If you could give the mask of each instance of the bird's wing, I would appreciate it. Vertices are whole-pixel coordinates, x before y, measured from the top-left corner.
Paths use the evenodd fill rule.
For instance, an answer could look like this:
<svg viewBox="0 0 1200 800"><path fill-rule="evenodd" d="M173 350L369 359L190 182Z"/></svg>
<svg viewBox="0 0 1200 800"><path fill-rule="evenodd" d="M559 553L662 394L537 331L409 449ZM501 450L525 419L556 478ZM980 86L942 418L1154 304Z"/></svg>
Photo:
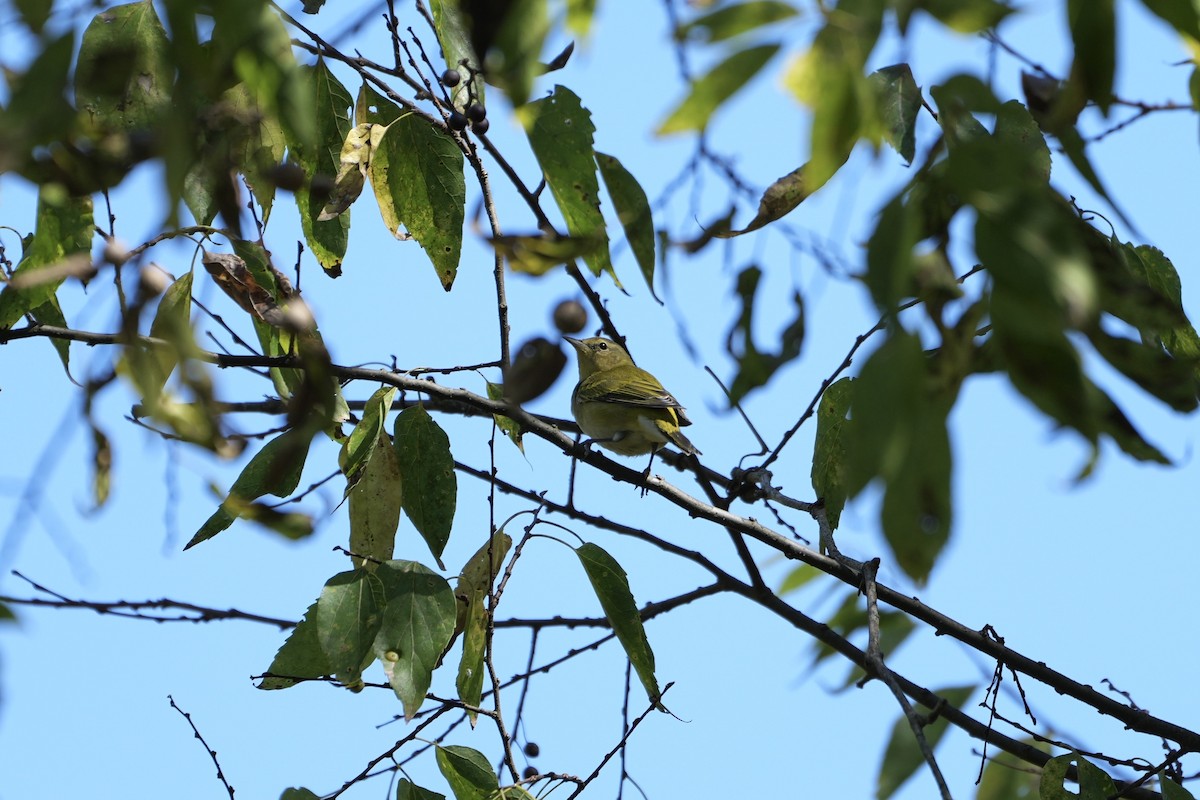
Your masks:
<svg viewBox="0 0 1200 800"><path fill-rule="evenodd" d="M620 367L615 369L597 373L581 382L577 390L577 398L583 402L603 402L654 408L664 408L681 409L680 403L651 374L637 367ZM602 382L609 385L601 388L597 385Z"/></svg>

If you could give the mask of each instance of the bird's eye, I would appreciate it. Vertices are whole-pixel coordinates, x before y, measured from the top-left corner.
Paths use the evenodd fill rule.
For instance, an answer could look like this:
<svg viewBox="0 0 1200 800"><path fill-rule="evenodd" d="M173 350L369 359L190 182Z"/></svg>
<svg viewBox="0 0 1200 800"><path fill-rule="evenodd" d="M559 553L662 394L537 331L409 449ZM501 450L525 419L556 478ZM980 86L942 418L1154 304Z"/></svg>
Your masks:
<svg viewBox="0 0 1200 800"><path fill-rule="evenodd" d="M597 346L599 350L607 350L608 348L607 343L605 342L600 342Z"/></svg>

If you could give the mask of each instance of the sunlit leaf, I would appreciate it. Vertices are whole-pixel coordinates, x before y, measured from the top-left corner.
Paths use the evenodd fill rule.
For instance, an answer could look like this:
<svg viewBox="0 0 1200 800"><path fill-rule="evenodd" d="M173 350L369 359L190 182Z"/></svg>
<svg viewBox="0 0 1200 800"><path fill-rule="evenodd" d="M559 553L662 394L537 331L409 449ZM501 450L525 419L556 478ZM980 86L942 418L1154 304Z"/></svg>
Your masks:
<svg viewBox="0 0 1200 800"><path fill-rule="evenodd" d="M287 688L294 685L303 679L315 679L331 674L332 670L322 648L318 635L316 618L318 603L314 601L280 648L267 671L270 675L262 679L257 688L267 690Z"/></svg>
<svg viewBox="0 0 1200 800"><path fill-rule="evenodd" d="M644 191L636 179L615 157L601 153L596 153L597 164L609 195L628 242L650 291L654 293L654 271L656 262L654 225L649 201Z"/></svg>
<svg viewBox="0 0 1200 800"><path fill-rule="evenodd" d="M885 138L896 150L906 162L912 163L915 153L915 137L916 119L921 107L921 93L908 64L899 64L880 69L870 75L868 80L876 92Z"/></svg>
<svg viewBox="0 0 1200 800"><path fill-rule="evenodd" d="M397 416L394 429L394 444L404 488L403 508L442 568L441 556L450 535L457 499L457 481L447 435L420 404L406 409Z"/></svg>
<svg viewBox="0 0 1200 800"><path fill-rule="evenodd" d="M799 11L790 4L776 0L750 0L746 2L736 3L723 6L679 26L675 33L676 40L693 40L711 43L725 40L798 15Z"/></svg>
<svg viewBox="0 0 1200 800"><path fill-rule="evenodd" d="M599 206L599 184L593 146L594 127L590 113L582 106L579 98L566 87L556 86L552 95L517 109L538 162L572 237L600 239L601 245L584 260L595 276L606 270L615 278L608 248L607 227Z"/></svg>
<svg viewBox="0 0 1200 800"><path fill-rule="evenodd" d="M567 0L567 27L576 37L586 38L589 34L596 7L597 0Z"/></svg>
<svg viewBox="0 0 1200 800"><path fill-rule="evenodd" d="M445 800L445 796L441 794L415 785L405 778L401 778L397 784L396 800Z"/></svg>
<svg viewBox="0 0 1200 800"><path fill-rule="evenodd" d="M692 131L701 131L706 128L709 120L719 107L754 77L779 50L779 44L767 44L749 47L736 52L694 82L688 95L667 117L657 128L658 135Z"/></svg>
<svg viewBox="0 0 1200 800"><path fill-rule="evenodd" d="M512 418L499 414L493 414L493 418L497 426L523 453L524 451L521 428ZM504 388L502 384L493 383L489 381L486 386L487 395L490 400L497 401L504 399Z"/></svg>
<svg viewBox="0 0 1200 800"><path fill-rule="evenodd" d="M528 101L534 78L544 72L540 60L544 42L551 28L546 0L509 0L508 2L491 4L492 10L505 9L494 30L494 38L486 53L480 53L484 58L488 82L504 91L513 105L519 107ZM474 35L478 37L481 22L486 25L486 21L476 20ZM475 7L485 7L490 4L484 3Z"/></svg>
<svg viewBox="0 0 1200 800"><path fill-rule="evenodd" d="M385 602L383 583L375 573L359 569L336 574L326 582L316 607L317 637L334 676L344 684L352 685L360 681L364 663L371 652L376 636L380 630Z"/></svg>
<svg viewBox="0 0 1200 800"><path fill-rule="evenodd" d="M375 569L375 562L392 559L403 499L403 484L395 452L387 433L381 429L377 435L377 445L371 452L354 485L347 490L350 526L349 543L355 565L369 569Z"/></svg>
<svg viewBox="0 0 1200 800"><path fill-rule="evenodd" d="M168 56L169 44L166 33L151 2L136 2L111 7L97 14L85 30L80 46L76 71L75 91L76 103L102 128L126 130L152 128L169 108L174 75Z"/></svg>
<svg viewBox="0 0 1200 800"><path fill-rule="evenodd" d="M442 288L451 289L457 273L461 253L465 212L464 157L455 142L417 115L401 116L390 124L380 139L372 157L369 174L386 226L398 236L402 225L422 247L433 264Z"/></svg>
<svg viewBox="0 0 1200 800"><path fill-rule="evenodd" d="M486 630L488 621L488 598L492 585L499 575L505 558L512 544L512 538L499 530L468 561L461 573L454 593L458 608L458 626L463 634L463 648L456 681L459 699L469 706L478 707L481 699L485 673ZM475 712L468 710L468 715L473 727L476 720Z"/></svg>
<svg viewBox="0 0 1200 800"><path fill-rule="evenodd" d="M309 248L327 274L336 277L341 274L341 263L348 244L349 216L344 214L324 222L318 219L333 190L340 163L340 150L352 126L350 111L353 101L349 93L328 68L323 59L318 59L316 66L301 69L301 74L309 101L316 110L316 145L309 144L301 133L287 124L285 128L290 159L302 167L310 185L295 194L303 231Z"/></svg>
<svg viewBox="0 0 1200 800"><path fill-rule="evenodd" d="M504 257L513 271L534 276L542 276L557 267L577 259L593 257L606 242L600 236L564 236L553 234L532 234L528 235L503 235L487 238L488 242Z"/></svg>
<svg viewBox="0 0 1200 800"><path fill-rule="evenodd" d="M396 391L395 387L386 386L377 389L365 403L362 418L344 442L339 458L339 465L347 480L348 488L352 487L358 480L380 442L380 434L384 433L386 417L390 410Z"/></svg>
<svg viewBox="0 0 1200 800"><path fill-rule="evenodd" d="M210 517L185 546L185 550L211 538L227 528L237 519L245 504L267 494L283 498L292 493L298 485L308 451L311 433L293 429L285 432L263 445L245 466L229 491L229 496L219 509Z"/></svg>
<svg viewBox="0 0 1200 800"><path fill-rule="evenodd" d="M596 544L586 543L575 550L580 560L613 630L624 649L651 701L657 704L660 694L655 669L654 655L646 635L639 611L631 591L625 571L614 558Z"/></svg>
<svg viewBox="0 0 1200 800"><path fill-rule="evenodd" d="M38 275L34 273L62 265L68 259L79 259L82 266L89 265L91 243L94 232L93 205L91 197L72 198L56 197L44 187L38 197L36 228L10 280L0 292L0 328L11 327L27 313L51 300L69 273L51 270Z"/></svg>
<svg viewBox="0 0 1200 800"><path fill-rule="evenodd" d="M1075 753L1067 753L1050 759L1043 765L1039 791L1039 800L1104 800L1117 794L1116 786L1109 775L1086 759ZM1068 788L1067 774L1071 766L1076 767L1077 788L1073 780Z"/></svg>
<svg viewBox="0 0 1200 800"><path fill-rule="evenodd" d="M818 498L824 503L830 527L836 529L847 498L846 481L845 477L847 456L846 428L849 409L854 396L854 381L850 378L842 378L828 387L822 396L817 412L817 423L811 477L813 486Z"/></svg>
<svg viewBox="0 0 1200 800"><path fill-rule="evenodd" d="M448 67L456 69L463 78L462 82L451 90L452 101L460 111L466 107L470 97L476 98L477 102L484 103L485 93L483 77L479 71L482 67L481 54L476 53L472 44L468 22L461 7L460 0L430 0L429 6L433 16L436 33ZM461 65L464 60L476 70L474 79L467 80L470 73Z"/></svg>
<svg viewBox="0 0 1200 800"><path fill-rule="evenodd" d="M365 184L365 179L371 160L371 133L374 126L370 123L361 123L352 128L343 143L339 158L339 166L331 196L327 201L316 219L321 222L334 219L347 209L360 195Z"/></svg>
<svg viewBox="0 0 1200 800"><path fill-rule="evenodd" d="M382 563L374 574L379 578L386 600L377 634L369 645L382 664L390 684L403 705L405 719L412 719L422 704L431 681L432 673L453 634L456 615L454 594L445 579L416 562L399 560Z"/></svg>
<svg viewBox="0 0 1200 800"><path fill-rule="evenodd" d="M978 33L995 26L1014 10L1011 6L997 0L920 0L916 2L909 1L897 4L897 18L902 32L906 32L909 18L914 10L919 9L926 11L952 30L966 34Z"/></svg>
<svg viewBox="0 0 1200 800"><path fill-rule="evenodd" d="M767 188L762 195L756 215L747 225L738 230L723 231L717 230L713 235L717 238L733 238L759 229L771 222L778 220L792 211L812 193L806 185L805 175L807 168L807 163L778 179Z"/></svg>
<svg viewBox="0 0 1200 800"><path fill-rule="evenodd" d="M485 756L476 750L462 745L437 746L436 758L439 769L449 784L456 800L493 800L499 788L499 782Z"/></svg>

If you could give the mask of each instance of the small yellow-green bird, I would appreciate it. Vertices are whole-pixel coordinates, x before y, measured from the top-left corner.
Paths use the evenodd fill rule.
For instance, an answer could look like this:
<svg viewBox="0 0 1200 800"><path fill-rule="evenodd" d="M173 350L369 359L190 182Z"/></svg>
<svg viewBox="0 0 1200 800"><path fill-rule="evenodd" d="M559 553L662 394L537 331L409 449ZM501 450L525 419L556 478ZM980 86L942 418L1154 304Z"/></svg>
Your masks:
<svg viewBox="0 0 1200 800"><path fill-rule="evenodd" d="M629 355L620 345L606 338L595 337L582 340L564 337L576 349L580 379L572 394L572 412L582 431L603 447L620 455L631 456L653 454L669 442L687 454L699 455L699 451L679 429L691 423L682 406L651 373L636 366Z"/></svg>

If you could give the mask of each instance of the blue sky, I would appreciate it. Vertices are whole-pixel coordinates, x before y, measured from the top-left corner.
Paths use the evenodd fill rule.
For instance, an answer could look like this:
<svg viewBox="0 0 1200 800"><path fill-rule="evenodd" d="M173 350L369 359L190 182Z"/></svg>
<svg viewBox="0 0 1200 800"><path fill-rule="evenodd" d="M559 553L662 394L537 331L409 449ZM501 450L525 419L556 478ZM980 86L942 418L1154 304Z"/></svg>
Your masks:
<svg viewBox="0 0 1200 800"><path fill-rule="evenodd" d="M955 534L927 586L913 588L889 562L871 489L845 513L837 541L851 556L883 556L882 579L974 628L992 624L1014 648L1090 685L1109 679L1144 708L1193 729L1200 726L1200 700L1187 682L1198 653L1189 590L1200 549L1193 535L1196 422L1159 407L1091 364L1144 433L1177 463L1170 469L1136 465L1108 447L1093 478L1073 483L1088 452L1071 434L1057 432L1000 378L973 378L951 417L955 463ZM103 796L205 798L223 795L208 757L166 696L190 712L240 796L274 798L288 785L332 792L404 733L395 696L382 689L353 694L318 684L260 693L248 678L265 670L284 636L270 627L245 623L163 624L19 607L20 625L0 627L0 798ZM0 470L0 595L30 596L14 569L65 595L93 600L171 599L297 619L344 562L347 522L337 481L302 504L320 523L315 537L295 545L243 523L185 554L180 548L219 502L208 484L226 489L240 467L161 442L123 421L132 397L120 388L105 394L96 412L117 445L113 499L99 512L89 510L87 429L79 420L79 400L44 341L22 341L0 348L0 410L8 417L6 463ZM627 769L648 797L871 795L886 738L899 711L881 684L836 693L847 668L838 663L811 671L811 641L741 600L708 598L648 624L673 717L653 714L631 740ZM616 265L630 296L595 282L637 358L688 406L705 464L726 472L753 448L753 439L702 368L731 377L723 337L738 312L732 276L752 262L766 271L755 334L770 344L789 318L793 288L805 294L810 324L804 354L745 406L767 441L777 441L874 317L862 287L769 230L669 264L665 309L648 297L629 252L618 248ZM415 243L396 243L365 196L355 207L344 276L331 282L305 257L304 291L337 363L391 362L409 366L485 362L495 354L490 255L475 243L466 249L454 291L444 294ZM597 149L619 156L654 199L686 163L695 142L687 136L657 141L652 130L682 94L661 5L607 3L567 68L537 86L568 85L593 113ZM1144 238L1171 256L1183 279L1185 306L1196 320L1196 114L1155 114L1093 147L1093 160ZM519 742L538 742L538 768L586 776L620 737L624 658L612 643L534 681ZM709 143L760 189L806 159L806 114L778 85L782 56L715 118ZM859 149L840 175L785 220L799 239L859 269L875 211L909 175L894 152ZM728 538L657 498L584 469L575 492L580 508L661 533L736 569ZM1119 96L1152 102L1187 99L1186 51L1164 26L1122 1ZM573 555L554 541L538 539L518 567L499 616L596 616L600 610ZM872 68L907 60L926 89L961 68L980 69L991 56L984 40L943 34L919 21L903 43L890 33L871 59ZM1159 746L1026 680L1039 720L1090 749L1161 760ZM639 603L669 597L707 580L642 544L551 517L612 552L625 567ZM922 629L888 663L930 688L985 683L994 665ZM1059 4L1039 4L1002 29L1007 42L1060 75L1071 53ZM578 292L563 275L509 278L513 341L550 333L553 304ZM502 478L564 498L567 473L562 455L531 439L524 456L501 440L495 454ZM137 244L160 224L156 173L145 167L112 199L121 238ZM460 475L459 510L446 559L451 574L484 540L490 515L485 483ZM88 295L71 289L63 303L75 327L112 331L117 316L104 277ZM972 796L978 743L952 733L938 751L956 797ZM494 97L489 135L531 184L536 172L517 123ZM776 484L810 500L811 424L775 465ZM486 469L490 427L480 420L444 419L456 458ZM29 185L5 175L0 178L0 223L27 232L34 216ZM847 588L826 578L790 599L813 617L831 615ZM269 226L278 265L291 265L299 228L283 197ZM497 638L499 675L524 671L529 635L511 632ZM548 631L538 639L537 664L597 638L585 631ZM496 177L502 220L510 231L532 231L535 221ZM697 194L701 222L728 208L729 190L710 174ZM224 372L215 376L223 395L257 398L270 388L255 379ZM573 380L568 373L531 410L566 417ZM1067 167L1056 162L1053 181L1085 207L1104 209ZM698 232L686 194L656 217L679 232ZM1001 97L1018 96L1019 62L1000 54L994 80ZM447 741L494 753L495 737L482 721L477 730L458 729ZM432 562L408 521L402 521L396 557ZM101 371L108 355L76 345L72 355L76 378ZM333 470L336 452L327 445L312 454L302 487ZM164 246L152 257L175 275L189 269L190 251ZM415 782L447 792L429 756L408 765ZM791 56L812 33L813 15L779 32ZM611 764L587 796L615 796L617 769ZM933 784L923 770L898 797L932 797ZM780 582L790 567L755 549L770 580ZM382 797L387 777L367 781L345 797ZM501 495L494 506L497 521L530 506ZM815 542L815 525L795 514L787 521ZM453 695L453 676L438 676L433 691ZM238 419L242 431L265 430L274 422ZM483 376L455 377L482 394ZM629 706L639 712L645 699L635 684ZM924 116L920 142L930 142L934 125ZM364 400L375 387L355 386L347 395ZM15 235L2 231L10 256L20 248ZM362 50L387 52L375 34ZM701 72L720 49L693 61ZM739 511L769 520L762 507ZM213 286L200 299L221 303ZM690 359L680 334L698 348Z"/></svg>

